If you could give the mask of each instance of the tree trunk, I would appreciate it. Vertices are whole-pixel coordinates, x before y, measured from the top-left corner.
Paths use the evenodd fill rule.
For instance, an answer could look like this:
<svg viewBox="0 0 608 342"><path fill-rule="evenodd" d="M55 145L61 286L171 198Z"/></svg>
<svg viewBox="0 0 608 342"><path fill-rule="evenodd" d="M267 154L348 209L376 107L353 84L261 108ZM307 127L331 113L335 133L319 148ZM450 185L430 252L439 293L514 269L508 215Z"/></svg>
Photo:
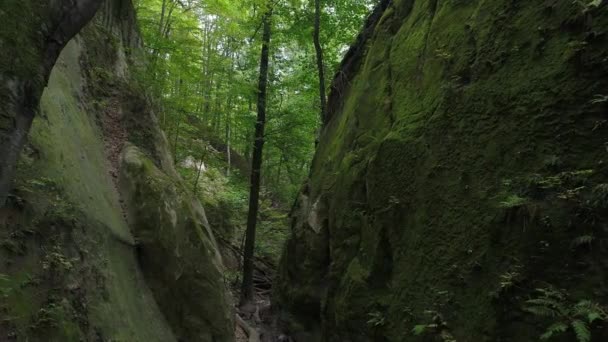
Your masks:
<svg viewBox="0 0 608 342"><path fill-rule="evenodd" d="M228 102L226 110L225 136L226 146L227 165L226 172L226 176L229 177L231 169L231 139L232 129L231 124L232 100L232 96L229 96Z"/></svg>
<svg viewBox="0 0 608 342"><path fill-rule="evenodd" d="M269 8L263 19L263 35L260 65L257 108L258 112L255 127L255 134L254 147L252 161L250 190L249 209L247 221L246 237L244 250L243 271L243 280L241 290L240 304L244 305L250 302L253 298L253 261L255 241L257 219L259 203L260 179L263 153L264 137L264 133L266 118L266 111L269 57L269 48L271 37L271 30L272 8Z"/></svg>
<svg viewBox="0 0 608 342"><path fill-rule="evenodd" d="M49 1L40 2L28 0L36 3L34 13L28 11L28 6L11 7L0 2L0 21L10 23L15 22L17 27L6 26L0 29L0 41L5 43L0 52L0 132L0 206L4 205L10 190L16 164L20 153L25 145L32 122L38 110L40 99L53 67L63 47L93 18L103 0ZM18 41L23 46L15 46L13 37L15 30L21 32L32 32L25 41ZM36 60L40 64L30 64ZM21 18L17 22L14 18Z"/></svg>
<svg viewBox="0 0 608 342"><path fill-rule="evenodd" d="M321 11L320 0L315 0L315 8L314 31L313 38L315 47L317 64L319 81L320 99L320 119L323 124L326 124L326 101L327 103L326 94L326 88L324 70L324 65L323 52L322 47L320 41L320 23Z"/></svg>
<svg viewBox="0 0 608 342"><path fill-rule="evenodd" d="M178 142L180 131L180 119L181 119L179 114L182 112L178 111L176 122L176 129L173 146L174 151L173 152L174 164L177 165L178 161L177 155L178 149L177 151Z"/></svg>
<svg viewBox="0 0 608 342"><path fill-rule="evenodd" d="M203 152L201 156L201 160L199 166L198 173L197 171L197 176L194 183L193 190L193 192L196 196L198 189L198 185L202 171L202 166L203 168L205 157L206 159L207 151L207 147L205 144Z"/></svg>

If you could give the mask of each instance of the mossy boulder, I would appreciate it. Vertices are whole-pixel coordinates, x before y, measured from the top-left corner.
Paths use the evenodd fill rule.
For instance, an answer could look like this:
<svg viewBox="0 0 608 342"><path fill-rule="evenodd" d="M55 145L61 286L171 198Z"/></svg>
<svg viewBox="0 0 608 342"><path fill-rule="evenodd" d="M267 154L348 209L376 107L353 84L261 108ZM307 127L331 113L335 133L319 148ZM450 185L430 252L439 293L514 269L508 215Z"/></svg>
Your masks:
<svg viewBox="0 0 608 342"><path fill-rule="evenodd" d="M151 160L135 146L128 145L122 155L121 180L121 191L125 200L129 221L137 242L140 265L161 308L179 338L188 341L232 341L234 331L231 316L231 307L222 275L222 261L214 238L200 203L180 181L168 176L155 166Z"/></svg>
<svg viewBox="0 0 608 342"><path fill-rule="evenodd" d="M588 300L608 305L605 281L608 272L605 262L607 251L601 247L608 221L605 210L592 206L608 176L605 140L608 128L605 124L606 104L599 95L608 90L608 11L605 3L595 6L583 1L426 1L392 0L356 49L360 62L348 64L349 80L332 93L332 119L324 129L313 164L308 186L297 203L277 285L276 304L288 313L291 328L305 329L320 325L324 341L405 341L450 336L460 341L527 341L536 339L552 321L525 312L525 301L534 295L534 289L548 284L565 289L574 300ZM434 326L419 337L411 333L414 326ZM591 330L600 341L608 335L599 325ZM593 236L593 247L574 247ZM315 209L314 203L321 203L323 211ZM562 336L574 339L572 330ZM319 230L310 222L322 222Z"/></svg>

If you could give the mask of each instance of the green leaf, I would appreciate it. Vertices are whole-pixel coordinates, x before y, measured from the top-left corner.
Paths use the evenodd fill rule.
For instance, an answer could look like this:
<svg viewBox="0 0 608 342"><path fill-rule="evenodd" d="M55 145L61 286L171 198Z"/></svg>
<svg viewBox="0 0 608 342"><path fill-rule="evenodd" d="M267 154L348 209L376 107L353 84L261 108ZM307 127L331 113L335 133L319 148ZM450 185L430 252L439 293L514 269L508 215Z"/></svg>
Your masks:
<svg viewBox="0 0 608 342"><path fill-rule="evenodd" d="M593 235L583 235L574 239L571 245L574 248L584 245L591 245L595 238Z"/></svg>
<svg viewBox="0 0 608 342"><path fill-rule="evenodd" d="M559 322L553 324L547 328L546 332L540 336L541 341L542 340L546 340L550 338L555 334L560 333L567 331L568 327L567 325L561 322Z"/></svg>
<svg viewBox="0 0 608 342"><path fill-rule="evenodd" d="M602 320L602 315L597 312L591 312L587 314L588 321L589 323L593 323L596 320Z"/></svg>
<svg viewBox="0 0 608 342"><path fill-rule="evenodd" d="M591 334L588 327L586 323L580 320L575 320L571 322L571 325L579 342L590 342L591 340Z"/></svg>
<svg viewBox="0 0 608 342"><path fill-rule="evenodd" d="M590 7L598 7L602 4L603 0L593 0L587 5Z"/></svg>
<svg viewBox="0 0 608 342"><path fill-rule="evenodd" d="M417 336L421 335L426 331L427 327L427 325L423 325L425 324L421 325L417 325L412 329L412 333Z"/></svg>
<svg viewBox="0 0 608 342"><path fill-rule="evenodd" d="M543 317L554 317L558 315L557 311L549 307L545 306L532 306L528 307L525 307L524 310L535 315Z"/></svg>

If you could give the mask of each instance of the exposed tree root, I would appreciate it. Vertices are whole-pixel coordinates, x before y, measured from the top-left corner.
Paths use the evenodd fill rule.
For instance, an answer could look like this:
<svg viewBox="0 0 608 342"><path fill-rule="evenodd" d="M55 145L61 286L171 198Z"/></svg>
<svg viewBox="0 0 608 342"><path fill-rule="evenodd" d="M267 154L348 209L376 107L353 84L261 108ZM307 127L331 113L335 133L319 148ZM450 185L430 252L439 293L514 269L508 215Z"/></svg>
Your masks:
<svg viewBox="0 0 608 342"><path fill-rule="evenodd" d="M239 314L236 314L236 321L237 325L243 329L249 338L248 342L260 342L260 335L256 328L255 328L251 326L244 320L243 320Z"/></svg>

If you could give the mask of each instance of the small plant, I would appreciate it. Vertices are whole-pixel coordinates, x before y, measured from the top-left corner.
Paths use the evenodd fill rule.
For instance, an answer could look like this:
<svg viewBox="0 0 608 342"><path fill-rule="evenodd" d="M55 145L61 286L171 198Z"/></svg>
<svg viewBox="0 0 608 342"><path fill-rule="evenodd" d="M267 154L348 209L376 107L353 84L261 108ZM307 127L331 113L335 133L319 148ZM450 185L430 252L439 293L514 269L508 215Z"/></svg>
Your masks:
<svg viewBox="0 0 608 342"><path fill-rule="evenodd" d="M608 315L604 309L600 305L589 300L581 300L575 303L569 301L566 294L562 291L551 287L536 289L537 297L526 301L526 305L524 310L537 316L552 319L553 323L547 327L545 331L540 337L541 340L546 340L556 335L572 330L579 342L587 342L591 341L591 336L590 325L597 321L607 321Z"/></svg>
<svg viewBox="0 0 608 342"><path fill-rule="evenodd" d="M521 278L521 274L520 272L521 266L516 266L510 271L508 271L500 275L499 280L500 278L499 287L499 292L504 292L508 291L512 288L519 282Z"/></svg>
<svg viewBox="0 0 608 342"><path fill-rule="evenodd" d="M594 96L594 98L589 102L592 104L599 104L608 102L608 95L604 95L598 94Z"/></svg>
<svg viewBox="0 0 608 342"><path fill-rule="evenodd" d="M46 273L48 280L54 283L57 282L61 282L61 279L70 273L74 268L74 262L78 260L69 258L63 254L59 246L55 246L52 250L47 253L42 261L42 268Z"/></svg>
<svg viewBox="0 0 608 342"><path fill-rule="evenodd" d="M585 13L594 8L596 8L600 6L604 1L605 0L574 0L573 3L578 4L582 7L583 11L583 13Z"/></svg>
<svg viewBox="0 0 608 342"><path fill-rule="evenodd" d="M386 324L386 320L384 314L378 311L374 311L374 312L367 313L370 318L367 322L368 325L372 327L381 327L385 325Z"/></svg>
<svg viewBox="0 0 608 342"><path fill-rule="evenodd" d="M592 196L590 200L589 199L589 204L592 208L600 210L608 208L608 184L600 184L595 186L592 192Z"/></svg>
<svg viewBox="0 0 608 342"><path fill-rule="evenodd" d="M583 246L590 247L595 239L596 238L592 235L583 235L576 238L572 241L571 246L572 249L576 249Z"/></svg>
<svg viewBox="0 0 608 342"><path fill-rule="evenodd" d="M560 169L563 165L563 162L559 156L555 155L550 155L545 159L544 163L546 167L547 168L551 170L556 170Z"/></svg>
<svg viewBox="0 0 608 342"><path fill-rule="evenodd" d="M515 208L520 207L527 203L528 201L527 199L514 194L508 196L505 200L500 202L499 205L502 208Z"/></svg>
<svg viewBox="0 0 608 342"><path fill-rule="evenodd" d="M416 336L420 336L424 334L428 329L432 329L436 328L436 325L434 324L418 324L420 325L415 325L413 329L412 328L412 333Z"/></svg>
<svg viewBox="0 0 608 342"><path fill-rule="evenodd" d="M585 186L581 186L573 189L567 189L561 193L557 194L557 197L564 200L574 200L580 197L581 192L587 188Z"/></svg>
<svg viewBox="0 0 608 342"><path fill-rule="evenodd" d="M432 323L424 324L418 324L414 326L412 330L412 334L416 336L421 336L427 334L431 334L436 336L440 338L444 342L457 342L452 335L448 330L448 323L444 320L442 315L435 311L431 310L428 310L424 313L432 318Z"/></svg>
<svg viewBox="0 0 608 342"><path fill-rule="evenodd" d="M6 297L10 291L9 280L10 280L8 276L3 274L0 274L0 299Z"/></svg>
<svg viewBox="0 0 608 342"><path fill-rule="evenodd" d="M442 49L437 49L435 52L437 57L445 61L448 61L452 59L453 57L453 55L449 52Z"/></svg>

